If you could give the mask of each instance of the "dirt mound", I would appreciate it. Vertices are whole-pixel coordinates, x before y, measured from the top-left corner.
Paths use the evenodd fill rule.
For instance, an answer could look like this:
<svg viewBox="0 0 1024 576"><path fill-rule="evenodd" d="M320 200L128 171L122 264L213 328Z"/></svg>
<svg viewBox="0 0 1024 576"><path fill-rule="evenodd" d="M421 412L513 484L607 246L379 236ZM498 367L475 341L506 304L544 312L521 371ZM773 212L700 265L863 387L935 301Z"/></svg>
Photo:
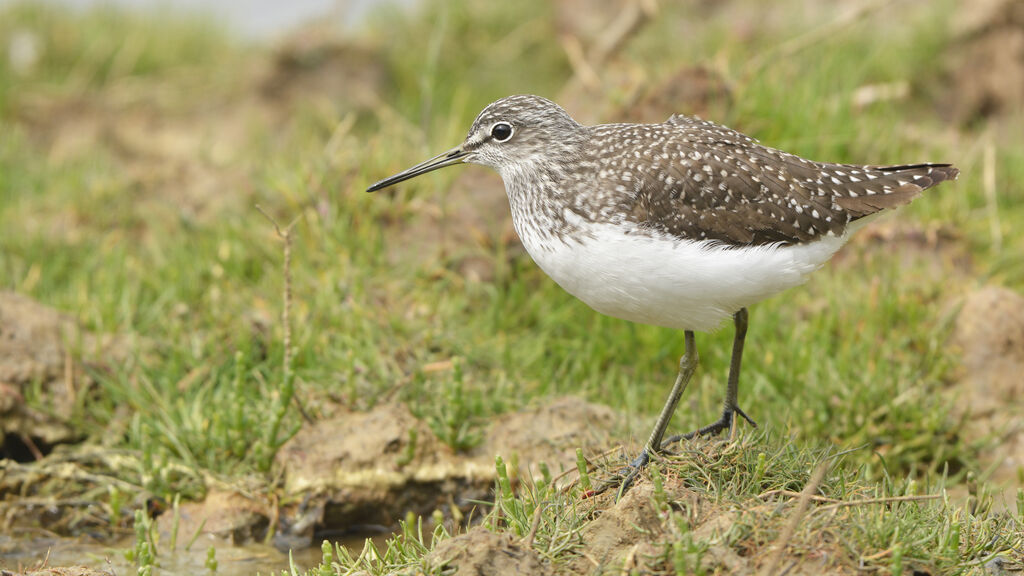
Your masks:
<svg viewBox="0 0 1024 576"><path fill-rule="evenodd" d="M972 415L982 416L1024 405L1024 334L1024 296L1006 288L990 286L975 291L966 297L957 319L953 341L962 351L961 359L964 370L963 383L968 393L966 400Z"/></svg>
<svg viewBox="0 0 1024 576"><path fill-rule="evenodd" d="M313 27L297 31L278 45L239 64L230 77L213 80L190 68L160 82L143 82L133 77L115 78L95 90L76 90L66 94L34 90L18 91L11 106L12 114L38 149L57 165L84 159L110 165L119 184L133 191L131 205L127 207L135 235L167 234L161 227L177 221L206 223L251 210L261 166L254 166L249 157L254 135L269 131L286 135L303 111L316 110L337 118L358 113L377 103L377 94L388 80L380 51L338 37L336 31ZM38 235L74 241L92 231L86 228L94 226L70 206L56 214L40 214L36 221Z"/></svg>
<svg viewBox="0 0 1024 576"><path fill-rule="evenodd" d="M51 450L54 445L74 441L79 435L69 423L78 396L87 392L92 383L77 359L79 351L90 364L103 356L118 355L114 350L123 345L111 337L101 338L80 329L72 318L21 295L9 292L0 292L0 456L23 462L40 458ZM30 390L39 397L33 406L46 406L45 410L29 406L24 399Z"/></svg>
<svg viewBox="0 0 1024 576"><path fill-rule="evenodd" d="M956 404L966 413L967 433L972 438L997 437L998 445L988 452L985 461L994 467L990 480L996 485L1011 489L1005 493L1007 507L1013 486L1020 487L1020 475L1024 470L1024 357L1024 296L1006 288L989 285L966 296L950 341L961 353L961 374L953 391L961 401Z"/></svg>
<svg viewBox="0 0 1024 576"><path fill-rule="evenodd" d="M266 536L271 516L269 503L234 491L216 490L208 493L202 502L188 502L180 504L176 513L163 513L157 519L157 526L163 538L170 539L173 531L189 536L201 534L206 537L236 545L262 541Z"/></svg>
<svg viewBox="0 0 1024 576"><path fill-rule="evenodd" d="M962 0L958 9L951 10L954 32L959 39L950 46L947 60L951 78L943 83L944 104L951 116L963 124L988 117L1024 113L1024 21L1024 4L1017 0Z"/></svg>
<svg viewBox="0 0 1024 576"><path fill-rule="evenodd" d="M500 455L507 459L514 458L533 477L539 477L539 471L535 466L543 462L549 464L556 473L575 466L575 451L578 446L592 449L603 448L609 446L609 435L620 423L619 415L609 407L590 403L575 397L560 397L534 409L504 415L496 420L489 429L484 444L474 450L472 454L493 465L495 456Z"/></svg>
<svg viewBox="0 0 1024 576"><path fill-rule="evenodd" d="M519 468L510 470L514 480L529 475L540 477L536 465L546 461L554 471L574 466L576 447L582 447L588 454L603 450L619 420L611 409L574 398L559 398L547 405L497 417L490 427L481 446L464 455L441 443L425 423L417 419L403 403L380 404L369 412L350 412L306 426L278 452L278 464L286 471L285 490L290 500L300 502L283 510L282 526L288 538L312 538L315 533L362 533L390 529L409 512L427 516L439 509L447 517L460 517L490 498L495 479L495 455L500 455L510 462L518 462Z"/></svg>
<svg viewBox="0 0 1024 576"><path fill-rule="evenodd" d="M286 530L293 537L303 536L311 538L316 530L346 533L359 533L392 526L410 510L423 514L485 497L493 478L492 467L473 460L463 461L437 440L427 425L415 418L404 404L383 404L366 413L352 412L306 426L278 452L277 460L286 472L285 491L302 503L284 512Z"/></svg>
<svg viewBox="0 0 1024 576"><path fill-rule="evenodd" d="M973 282L973 270L975 258L969 244L961 233L947 225L926 225L899 218L884 218L870 224L853 236L847 246L836 254L828 266L844 269L864 270L869 262L884 257L897 256L904 267L913 269L925 278L948 283ZM893 246L899 246L898 251L889 250Z"/></svg>
<svg viewBox="0 0 1024 576"><path fill-rule="evenodd" d="M340 37L332 27L314 23L296 30L280 41L263 64L265 68L256 76L255 83L270 106L284 112L312 99L347 109L368 107L378 102L378 93L382 91L387 80L387 71L382 54L371 47L361 45Z"/></svg>
<svg viewBox="0 0 1024 576"><path fill-rule="evenodd" d="M461 576L493 576L506 575L541 576L552 573L550 566L543 563L539 555L529 547L524 546L509 534L497 534L480 527L440 543L427 557L427 561L434 570L447 572L452 570Z"/></svg>
<svg viewBox="0 0 1024 576"><path fill-rule="evenodd" d="M584 543L582 554L574 565L574 571L578 573L590 573L593 569L613 563L635 563L635 552L642 543L648 545L665 535L660 512L655 503L653 486L648 483L642 483L628 492L619 502L601 512L598 518L587 525L581 532Z"/></svg>

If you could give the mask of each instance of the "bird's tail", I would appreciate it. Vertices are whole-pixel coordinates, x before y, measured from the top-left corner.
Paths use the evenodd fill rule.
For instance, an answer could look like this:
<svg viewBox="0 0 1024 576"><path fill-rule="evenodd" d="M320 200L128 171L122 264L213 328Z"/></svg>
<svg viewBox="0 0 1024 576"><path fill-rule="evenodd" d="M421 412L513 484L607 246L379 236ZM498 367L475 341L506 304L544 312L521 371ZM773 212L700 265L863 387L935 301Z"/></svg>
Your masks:
<svg viewBox="0 0 1024 576"><path fill-rule="evenodd" d="M947 180L956 180L960 170L950 164L921 163L917 164L882 166L867 166L859 167L866 177L852 186L847 185L851 195L837 197L835 201L855 219L871 215L882 210L898 207L907 204L927 189Z"/></svg>

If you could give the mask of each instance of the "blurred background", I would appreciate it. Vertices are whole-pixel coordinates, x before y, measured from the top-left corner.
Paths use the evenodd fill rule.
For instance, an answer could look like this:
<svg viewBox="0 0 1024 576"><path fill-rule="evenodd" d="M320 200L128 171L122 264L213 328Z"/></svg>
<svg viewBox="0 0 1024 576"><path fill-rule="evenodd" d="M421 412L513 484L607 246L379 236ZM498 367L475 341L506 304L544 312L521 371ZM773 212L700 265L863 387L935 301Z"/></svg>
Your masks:
<svg viewBox="0 0 1024 576"><path fill-rule="evenodd" d="M197 0L73 0L57 0L52 4L81 10L104 6L144 12L165 9L202 16L214 20L228 33L263 41L272 40L305 24L316 22L334 27L341 31L361 24L370 10L376 5L385 4L379 0L302 0L284 3L267 0L234 0L226 2L214 3ZM415 5L414 0L390 0L389 5L411 7ZM13 0L3 0L8 4L13 4Z"/></svg>
<svg viewBox="0 0 1024 576"><path fill-rule="evenodd" d="M137 509L206 504L247 513L233 539L300 547L323 537L388 530L409 511L452 518L471 496L485 498L493 480L493 457L537 425L503 419L556 404L566 443L521 459L572 468L575 445L639 447L675 376L683 334L602 317L561 291L534 266L514 235L500 178L480 167L455 167L371 196L365 186L459 143L479 109L505 94L534 93L556 100L581 122L661 122L674 113L702 116L809 159L869 164L953 162L963 171L959 182L930 190L910 207L867 228L807 285L753 308L740 402L776 441L852 452L844 461L870 479L903 478L924 482L944 474L965 494L984 485L1011 495L1022 484L1024 317L1024 3L1014 0L756 0L359 1L3 1L0 6L0 457L0 510L44 493L57 500L52 518L22 524L54 534L131 535ZM460 493L439 479L414 502L387 491L345 492L363 504L345 509L331 493L349 485L333 471L382 467L406 474L442 460L447 471L472 461L489 471ZM719 409L732 335L729 329L697 337L702 365L672 425L682 431L712 420ZM60 463L85 472L73 483L46 466ZM0 556L25 546L0 539Z"/></svg>

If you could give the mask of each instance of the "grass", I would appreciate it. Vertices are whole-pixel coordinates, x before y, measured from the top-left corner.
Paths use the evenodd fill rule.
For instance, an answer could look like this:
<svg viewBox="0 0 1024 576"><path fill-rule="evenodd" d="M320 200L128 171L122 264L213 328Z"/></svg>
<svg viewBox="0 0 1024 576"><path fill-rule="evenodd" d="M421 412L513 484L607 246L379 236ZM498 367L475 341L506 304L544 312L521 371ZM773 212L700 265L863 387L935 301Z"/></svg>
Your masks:
<svg viewBox="0 0 1024 576"><path fill-rule="evenodd" d="M42 56L25 72L0 59L0 286L70 313L88 330L121 335L129 352L123 362L92 369L96 387L75 413L76 427L95 441L139 452L148 466L129 481L161 497L201 497L203 474L273 477L274 450L304 422L282 386L293 377L298 399L314 419L347 407L364 409L397 393L456 451L473 447L487 418L556 394L576 394L623 409L637 440L642 439L668 392L682 347L682 333L618 321L591 312L548 280L527 258L496 241L481 250L493 277L476 283L460 275L456 256L412 258L400 232L419 223L421 211L450 208L436 194L458 177L457 168L411 182L396 193L366 195L365 185L458 143L478 109L496 97L523 91L555 96L570 72L548 2L512 4L425 2L416 14L381 9L359 34L385 74L376 106L268 101L255 94L256 62L268 58L265 48L246 46L198 19L175 15L134 15L107 8L75 13L40 3L8 4L0 14L0 47L27 29ZM821 491L839 500L904 494L910 484L956 483L981 471L977 456L988 440L965 439L948 393L956 359L944 345L950 328L949 306L962 291L986 281L1024 290L1024 146L1019 139L998 142L995 152L1000 240L996 247L981 179L984 133L948 129L925 98L948 38L943 3L898 5L899 18L870 12L808 48L784 54L778 46L836 14L798 11L744 33L730 8L695 14L669 6L625 49L626 64L669 73L681 63L714 61L735 88L719 119L774 146L816 159L872 163L950 159L964 170L958 185L942 185L895 217L911 226L952 229L972 261L966 273L920 249L906 254L877 242L858 242L801 288L753 307L741 393L743 408L778 437L747 439L744 450L726 450L730 477L713 477L697 488L741 511L768 487L748 485L759 453L770 452L791 472L766 471L769 485L800 491L816 454L864 446L836 462ZM934 545L943 550L928 569L963 572L998 544L936 542L939 527L980 525L970 539L1000 533L1002 522L943 503L844 509L838 542L864 557L890 549L887 561L913 565ZM732 334L729 329L697 338L702 364L672 427L686 430L713 419L720 404ZM256 203L282 223L296 218L292 253L291 376L283 374L281 246ZM860 85L909 81L910 97L857 109L847 103ZM375 571L420 558L430 544L411 523L398 538L411 551L373 553ZM777 518L759 518L729 546L761 546L778 533ZM544 509L543 526L576 529L571 495ZM694 567L707 541L665 547L665 565ZM162 123L179 124L168 143L125 140ZM172 138L197 139L201 155L176 153ZM526 492L508 501L525 509L553 495ZM106 115L107 128L88 146L74 144ZM662 475L687 478L687 463L669 463ZM214 174L205 194L186 192L207 172ZM268 121L261 111L284 108L285 120ZM422 367L451 362L455 369L428 371ZM343 566L362 563L338 551ZM492 520L493 529L508 530L508 520ZM558 537L536 537L535 548ZM529 61L530 75L514 71Z"/></svg>
<svg viewBox="0 0 1024 576"><path fill-rule="evenodd" d="M656 523L632 527L652 544L633 560L633 571L658 574L697 574L749 572L757 565L751 560L777 546L786 550L787 563L829 573L970 573L1021 545L1020 529L1024 508L1014 515L992 515L987 511L992 502L983 493L971 512L950 502L945 490L946 476L936 477L935 484L922 485L910 478L875 480L862 467L850 466L851 453L797 446L784 440L759 433L730 442L705 444L686 455L650 466L651 485L639 503L626 500L618 506L583 494L589 491L579 482L564 488L540 480L513 494L504 463L498 458L495 505L482 524L489 530L510 534L519 545L529 548L560 572L574 573L606 550L589 546L580 531L596 518L614 515L618 509L641 506L645 498L656 509ZM305 574L384 574L418 569L424 573L444 573L445 565L429 553L454 535L439 521L432 532L425 532L422 520L407 520L400 531L382 547L369 542L359 555L324 542L325 557L320 567ZM821 475L811 492L813 504L801 514L794 504L817 470ZM629 524L614 526L617 537L628 540ZM513 556L517 546L511 543L494 554ZM699 528L724 518L719 532ZM725 549L732 550L730 563L722 564ZM615 563L602 567L617 574Z"/></svg>

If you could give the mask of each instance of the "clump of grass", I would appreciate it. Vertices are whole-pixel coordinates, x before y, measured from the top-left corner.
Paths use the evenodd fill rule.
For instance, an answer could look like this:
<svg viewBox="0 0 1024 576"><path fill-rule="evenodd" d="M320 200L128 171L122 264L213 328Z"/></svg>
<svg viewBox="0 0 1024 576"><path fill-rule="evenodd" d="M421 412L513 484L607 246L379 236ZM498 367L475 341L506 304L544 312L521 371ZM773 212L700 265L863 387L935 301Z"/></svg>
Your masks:
<svg viewBox="0 0 1024 576"><path fill-rule="evenodd" d="M588 516L576 508L576 503L586 490L574 486L566 491L550 481L536 482L530 481L522 484L518 494L513 491L511 480L502 460L499 456L496 462L497 471L495 504L483 522L489 529L499 532L511 532L521 539L527 547L531 547L550 562L561 562L573 550L578 547L581 541L579 530Z"/></svg>
<svg viewBox="0 0 1024 576"><path fill-rule="evenodd" d="M323 555L321 564L305 572L298 570L293 563L289 572L281 572L286 576L326 576L338 574L350 574L359 571L369 574L380 574L393 573L398 570L419 570L426 573L429 568L426 564L425 557L432 547L450 536L443 523L436 523L431 533L425 533L422 518L401 521L397 533L380 548L372 539L367 539L361 552L355 555L346 547L324 541L322 545Z"/></svg>
<svg viewBox="0 0 1024 576"><path fill-rule="evenodd" d="M463 367L463 359L456 357L451 362L450 377L445 377L440 381L438 390L421 401L410 403L416 416L426 421L432 431L441 441L457 451L467 451L479 444L483 439L481 428L484 422L482 416L486 411L484 407L485 395L479 390L466 385Z"/></svg>

